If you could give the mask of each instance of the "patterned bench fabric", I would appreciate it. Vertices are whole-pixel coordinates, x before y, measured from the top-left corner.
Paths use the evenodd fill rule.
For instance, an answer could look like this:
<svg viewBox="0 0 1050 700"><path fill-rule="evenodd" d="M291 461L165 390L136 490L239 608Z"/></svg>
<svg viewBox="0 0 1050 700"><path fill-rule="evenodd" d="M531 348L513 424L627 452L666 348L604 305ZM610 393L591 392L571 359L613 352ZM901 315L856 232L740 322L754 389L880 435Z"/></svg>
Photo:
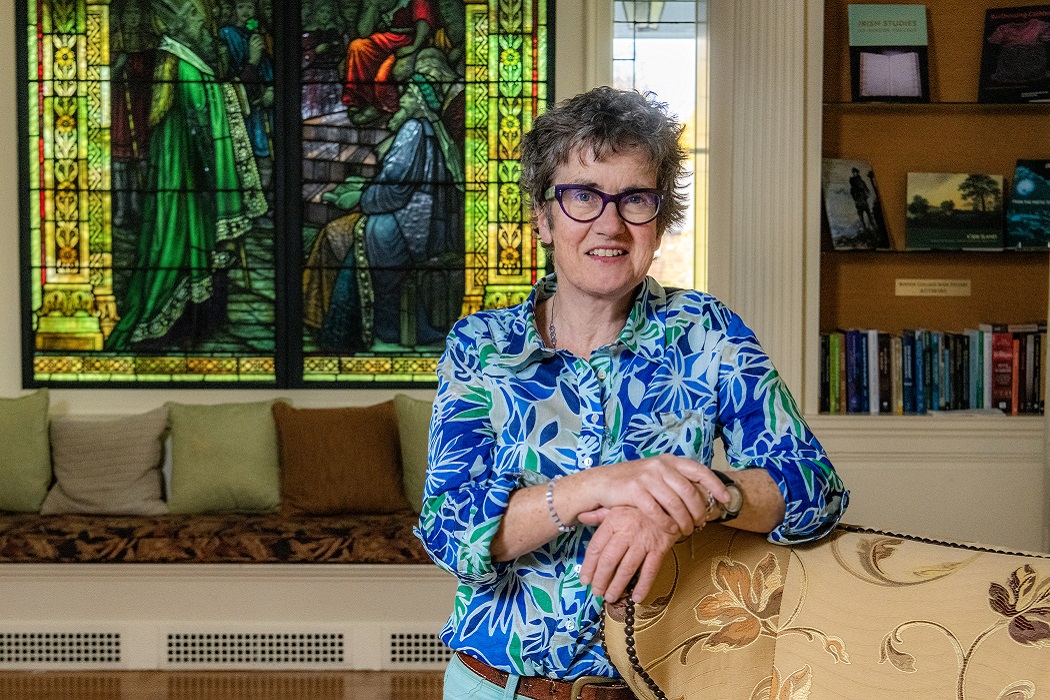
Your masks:
<svg viewBox="0 0 1050 700"><path fill-rule="evenodd" d="M763 537L711 525L701 533L677 545L665 562L651 596L635 607L634 638L641 666L668 698L720 698L804 700L832 699L936 698L1020 700L1050 696L1050 555L1013 553L842 526L821 542L789 547L770 545ZM610 657L640 699L656 697L643 678L633 671L626 652L624 604L606 606L605 631Z"/></svg>
<svg viewBox="0 0 1050 700"><path fill-rule="evenodd" d="M430 564L430 560L412 530L418 516L408 511L395 514L331 516L290 516L274 514L242 514L131 516L52 515L0 513L0 563L255 563Z"/></svg>

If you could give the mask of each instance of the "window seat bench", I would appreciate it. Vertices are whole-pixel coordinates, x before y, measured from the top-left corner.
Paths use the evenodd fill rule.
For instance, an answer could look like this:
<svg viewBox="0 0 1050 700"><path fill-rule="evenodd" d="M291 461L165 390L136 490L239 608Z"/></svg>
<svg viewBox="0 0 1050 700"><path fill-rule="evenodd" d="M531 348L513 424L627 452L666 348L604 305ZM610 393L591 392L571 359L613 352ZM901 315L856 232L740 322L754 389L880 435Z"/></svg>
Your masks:
<svg viewBox="0 0 1050 700"><path fill-rule="evenodd" d="M153 669L220 670L261 668L295 670L355 669L374 670L442 670L451 653L437 635L450 612L457 581L430 562L412 529L419 517L409 511L385 515L299 516L260 514L132 516L57 515L0 513L0 670Z"/></svg>

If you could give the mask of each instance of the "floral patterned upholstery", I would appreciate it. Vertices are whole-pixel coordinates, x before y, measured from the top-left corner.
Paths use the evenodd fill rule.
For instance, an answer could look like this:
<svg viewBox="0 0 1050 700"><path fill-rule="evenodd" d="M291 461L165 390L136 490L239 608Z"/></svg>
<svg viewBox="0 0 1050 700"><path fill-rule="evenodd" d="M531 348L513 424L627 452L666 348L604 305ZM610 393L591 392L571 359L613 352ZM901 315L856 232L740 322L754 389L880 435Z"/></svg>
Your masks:
<svg viewBox="0 0 1050 700"><path fill-rule="evenodd" d="M651 596L634 607L634 636L640 666L667 698L739 698L785 700L919 698L1026 700L1050 695L1050 555L1012 553L843 526L818 543L785 547L768 544L762 536L714 526L678 544L665 562ZM633 669L626 650L624 604L606 606L605 633L610 656L640 699L656 698L651 685Z"/></svg>
<svg viewBox="0 0 1050 700"><path fill-rule="evenodd" d="M430 560L412 531L418 516L407 511L385 515L295 516L272 514L249 514L136 516L50 515L0 513L0 563L311 563L430 564Z"/></svg>

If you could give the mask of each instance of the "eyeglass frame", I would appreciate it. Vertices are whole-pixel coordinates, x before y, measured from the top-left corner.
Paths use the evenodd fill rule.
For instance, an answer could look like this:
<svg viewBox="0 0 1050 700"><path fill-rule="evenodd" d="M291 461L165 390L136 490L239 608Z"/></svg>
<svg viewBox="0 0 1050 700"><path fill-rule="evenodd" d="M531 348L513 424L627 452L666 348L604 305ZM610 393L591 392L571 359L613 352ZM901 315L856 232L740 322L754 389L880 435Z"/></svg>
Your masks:
<svg viewBox="0 0 1050 700"><path fill-rule="evenodd" d="M615 194L609 194L588 185L566 183L568 184L551 185L544 193L544 201L556 200L564 214L570 219L579 223L590 223L601 217L610 201L615 204L617 214L624 222L634 225L644 225L650 223L658 217L664 199L669 193L666 189L646 188L634 188ZM562 201L563 192L569 189L582 189L599 196L602 200L602 206L594 217L587 219L579 219L569 214ZM621 198L638 193L651 193L658 196L656 211L651 218L641 222L630 221L624 217L620 207Z"/></svg>

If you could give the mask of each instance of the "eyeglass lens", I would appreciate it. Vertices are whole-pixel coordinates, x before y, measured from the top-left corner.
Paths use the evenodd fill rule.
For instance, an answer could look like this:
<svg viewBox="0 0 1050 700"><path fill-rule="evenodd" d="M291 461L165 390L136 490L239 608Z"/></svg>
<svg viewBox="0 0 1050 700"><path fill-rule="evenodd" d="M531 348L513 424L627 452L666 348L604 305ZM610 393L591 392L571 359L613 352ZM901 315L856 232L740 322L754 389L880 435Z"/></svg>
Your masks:
<svg viewBox="0 0 1050 700"><path fill-rule="evenodd" d="M564 212L572 219L582 222L592 221L600 216L607 202L614 202L621 217L629 223L639 224L648 223L657 215L661 200L660 193L652 191L631 191L615 195L609 195L590 188L580 187L565 187L561 189L560 203Z"/></svg>

